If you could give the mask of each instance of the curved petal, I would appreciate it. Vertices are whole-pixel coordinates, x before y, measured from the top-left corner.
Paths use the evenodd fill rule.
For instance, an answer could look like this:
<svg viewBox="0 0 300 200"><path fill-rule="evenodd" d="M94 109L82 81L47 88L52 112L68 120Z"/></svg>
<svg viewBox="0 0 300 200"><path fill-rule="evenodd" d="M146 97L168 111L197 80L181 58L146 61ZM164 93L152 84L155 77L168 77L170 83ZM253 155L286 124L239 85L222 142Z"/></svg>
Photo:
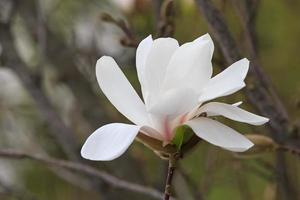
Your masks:
<svg viewBox="0 0 300 200"><path fill-rule="evenodd" d="M114 159L122 155L128 148L134 140L140 129L140 126L118 123L108 124L103 126L99 128L93 133L88 137L81 150L81 154L83 158L91 160L102 161L109 161Z"/></svg>
<svg viewBox="0 0 300 200"><path fill-rule="evenodd" d="M116 108L117 110L134 123L138 125L147 125L148 123L147 114L146 109L144 104L133 88L116 63L113 58L107 56L103 56L97 61L96 68L96 74L99 85L101 89L105 95Z"/></svg>
<svg viewBox="0 0 300 200"><path fill-rule="evenodd" d="M154 102L161 87L162 82L164 78L167 66L171 57L174 52L179 46L178 41L172 38L160 38L153 41L153 44L148 55L146 59L145 66L145 72L144 76L145 78L144 82L143 95L145 98L146 106L147 106Z"/></svg>
<svg viewBox="0 0 300 200"><path fill-rule="evenodd" d="M211 79L206 87L205 87L203 92L199 98L199 101L202 102L210 100L215 98L224 96L229 95L241 89L245 86L244 80L248 71L249 67L249 62L245 57L244 59L237 61L222 72L217 75Z"/></svg>
<svg viewBox="0 0 300 200"><path fill-rule="evenodd" d="M175 116L189 112L192 109L198 104L197 95L192 89L188 88L181 88L177 89L172 89L166 92L158 98L157 103L149 107L148 112L151 113L166 116Z"/></svg>
<svg viewBox="0 0 300 200"><path fill-rule="evenodd" d="M256 115L240 108L236 106L223 103L216 102L212 102L204 105L199 109L199 114L204 112L208 112L208 116L214 116L221 115L225 117L233 120L250 124L255 125L261 125L269 121L269 119L261 116Z"/></svg>
<svg viewBox="0 0 300 200"><path fill-rule="evenodd" d="M200 117L186 122L186 124L192 128L196 135L208 142L215 145L228 150L238 152L242 152L247 150L253 146L253 143L244 136L237 132L231 128L214 120L208 118Z"/></svg>
<svg viewBox="0 0 300 200"><path fill-rule="evenodd" d="M147 57L149 53L153 43L153 40L151 35L149 35L149 36L142 40L139 44L137 48L136 55L136 65L138 77L139 81L141 84L142 85L144 81L145 65Z"/></svg>
<svg viewBox="0 0 300 200"><path fill-rule="evenodd" d="M241 101L237 102L231 105L239 107L243 102L244 101Z"/></svg>
<svg viewBox="0 0 300 200"><path fill-rule="evenodd" d="M163 87L165 90L174 88L181 87L191 88L198 92L200 92L205 84L208 82L212 75L212 62L211 62L214 46L211 37L207 34L200 37L192 42L184 44L177 49L172 56L168 66L164 82L163 83Z"/></svg>
<svg viewBox="0 0 300 200"><path fill-rule="evenodd" d="M142 128L141 126L140 132L141 132L146 135L156 139L159 140L163 140L163 138L162 134L155 129L151 127L147 126L143 126Z"/></svg>

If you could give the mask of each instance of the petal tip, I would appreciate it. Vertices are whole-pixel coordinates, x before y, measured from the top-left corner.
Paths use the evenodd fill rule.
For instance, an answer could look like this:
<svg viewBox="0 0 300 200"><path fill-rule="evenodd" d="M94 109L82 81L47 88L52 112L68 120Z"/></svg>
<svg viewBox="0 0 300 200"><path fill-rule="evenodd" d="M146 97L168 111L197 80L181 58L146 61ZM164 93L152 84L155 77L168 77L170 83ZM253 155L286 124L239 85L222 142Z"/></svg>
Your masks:
<svg viewBox="0 0 300 200"><path fill-rule="evenodd" d="M269 118L263 117L264 118L263 123L264 124L269 122L271 120Z"/></svg>
<svg viewBox="0 0 300 200"><path fill-rule="evenodd" d="M212 40L212 39L209 33L204 34L202 37L204 38L202 39L208 40Z"/></svg>
<svg viewBox="0 0 300 200"><path fill-rule="evenodd" d="M248 150L254 146L254 143L249 140L248 143L249 143L247 147L245 147L245 149L241 152L244 152Z"/></svg>
<svg viewBox="0 0 300 200"><path fill-rule="evenodd" d="M225 148L227 147L224 148L230 151L237 152L245 152L254 146L254 142L253 144L249 139L242 147L240 146L233 147L229 147Z"/></svg>

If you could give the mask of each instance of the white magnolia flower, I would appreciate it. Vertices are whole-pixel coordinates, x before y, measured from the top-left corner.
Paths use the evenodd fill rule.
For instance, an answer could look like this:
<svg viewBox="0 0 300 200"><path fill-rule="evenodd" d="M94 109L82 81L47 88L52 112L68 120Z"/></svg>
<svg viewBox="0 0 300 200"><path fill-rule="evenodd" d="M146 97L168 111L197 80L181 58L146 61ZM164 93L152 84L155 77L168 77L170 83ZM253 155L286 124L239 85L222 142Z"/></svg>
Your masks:
<svg viewBox="0 0 300 200"><path fill-rule="evenodd" d="M245 137L229 127L208 117L220 115L236 121L257 125L265 124L269 119L248 112L234 105L216 102L212 102L201 105L205 102L220 97L232 94L245 86L244 80L249 67L249 62L246 58L236 62L219 74L212 78L212 58L214 47L211 37L207 34L179 47L177 40L170 38L161 38L153 40L151 35L146 38L139 44L136 54L136 64L137 72L142 91L144 102L140 98L122 72L113 58L106 56L101 57L96 63L96 74L99 85L103 92L117 110L135 124L113 123L102 126L89 136L82 148L81 153L84 158L92 160L112 160L123 154L134 140L139 132L146 135L162 141L165 145L173 140L175 128L181 125L188 125L197 136L212 144L231 151L241 152L251 148L254 144Z"/></svg>

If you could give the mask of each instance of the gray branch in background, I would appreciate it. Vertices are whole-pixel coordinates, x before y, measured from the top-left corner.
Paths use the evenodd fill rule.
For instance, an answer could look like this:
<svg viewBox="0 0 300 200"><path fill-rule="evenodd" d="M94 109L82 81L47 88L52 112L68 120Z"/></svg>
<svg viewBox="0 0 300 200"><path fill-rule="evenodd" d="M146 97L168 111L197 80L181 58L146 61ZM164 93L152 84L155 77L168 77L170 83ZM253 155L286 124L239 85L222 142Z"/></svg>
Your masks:
<svg viewBox="0 0 300 200"><path fill-rule="evenodd" d="M246 95L253 106L259 110L261 114L270 118L270 122L268 123L269 129L269 134L277 143L281 144L286 142L288 135L288 125L289 127L288 114L272 86L267 76L263 71L257 57L255 38L255 33L253 23L249 13L246 13L242 21L246 34L247 39L250 43L250 53L251 57L250 76L252 87L246 87ZM196 0L198 7L208 23L209 26L221 49L227 64L231 64L241 58L241 53L221 13L210 0ZM279 187L284 199L291 199L296 196L295 190L288 179L286 168L285 159L283 153L279 151L276 155L276 167L277 181L280 187ZM245 7L244 12L249 11L249 7ZM253 13L252 9L250 13ZM250 5L244 4L248 6Z"/></svg>
<svg viewBox="0 0 300 200"><path fill-rule="evenodd" d="M68 157L74 160L79 160L79 153L78 145L75 138L73 133L63 122L60 117L55 111L51 103L48 99L45 94L40 87L36 87L39 85L39 77L34 77L26 66L24 62L20 59L14 45L13 39L10 32L10 23L5 24L1 23L0 26L0 42L4 50L2 57L4 64L12 69L17 74L24 86L32 97L38 109L37 109L41 117L44 121L49 122L48 124L52 134L57 141L60 145Z"/></svg>
<svg viewBox="0 0 300 200"><path fill-rule="evenodd" d="M268 123L272 131L271 131L273 136L276 135L274 138L277 142L282 143L284 140L284 136L287 132L285 128L288 122L288 118L287 113L280 102L279 98L274 94L272 86L270 85L267 77L263 71L256 58L251 58L250 76L255 79L250 83L255 86L246 88L246 93L248 98L252 104L259 110L261 114L266 116L270 118L270 123ZM232 35L231 34L223 16L221 14L209 0L196 0L197 4L208 23L209 26L215 38L220 46L222 52L228 65L238 60L242 57L238 47Z"/></svg>
<svg viewBox="0 0 300 200"><path fill-rule="evenodd" d="M95 177L101 180L111 186L118 189L122 189L141 194L146 195L155 199L162 199L163 195L162 193L155 189L127 181L121 179L107 173L99 170L93 167L83 164L70 161L63 160L51 158L49 157L31 154L20 151L9 149L2 149L0 152L0 157L8 159L27 159L36 161L43 164L52 166L66 169L86 175L90 177ZM172 200L176 200L173 197Z"/></svg>
<svg viewBox="0 0 300 200"><path fill-rule="evenodd" d="M14 40L12 36L11 29L11 20L8 20L0 24L0 44L5 50L1 56L1 61L5 66L9 67L17 74L25 88L31 96L36 106L37 110L40 115L41 119L45 121L50 130L49 132L56 141L65 154L68 158L74 161L80 162L84 162L80 156L80 147L74 134L74 131L64 123L60 116L56 111L47 97L40 85L40 78L33 75L32 73L26 65L20 58L15 48L14 44ZM81 177L82 182L77 184L88 185L82 183L87 182L91 189L100 193L105 196L108 194L107 189L100 180L96 180L92 176L87 179ZM71 181L67 179L72 177L80 179L80 177L69 175L63 172L57 172L58 176L69 182ZM16 8L12 11L16 12ZM11 15L12 20L13 15Z"/></svg>

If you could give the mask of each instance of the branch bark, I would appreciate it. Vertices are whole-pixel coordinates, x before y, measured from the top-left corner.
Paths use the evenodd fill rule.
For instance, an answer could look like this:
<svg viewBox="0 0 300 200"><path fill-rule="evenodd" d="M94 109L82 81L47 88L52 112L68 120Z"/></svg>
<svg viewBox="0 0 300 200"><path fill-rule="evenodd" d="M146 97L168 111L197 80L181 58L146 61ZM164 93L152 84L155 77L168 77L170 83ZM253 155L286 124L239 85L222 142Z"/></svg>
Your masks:
<svg viewBox="0 0 300 200"><path fill-rule="evenodd" d="M66 169L86 175L90 177L95 177L103 181L113 187L119 189L127 190L133 192L145 195L154 198L152 199L157 199L162 200L163 194L155 189L127 181L121 179L107 173L99 170L95 168L84 164L58 159L28 153L24 153L24 152L11 149L0 149L0 157L8 159L15 159L20 160L27 159L35 161L50 166L62 168ZM176 200L173 197L172 200Z"/></svg>
<svg viewBox="0 0 300 200"><path fill-rule="evenodd" d="M283 144L287 140L288 130L288 115L279 98L272 86L269 80L258 61L255 47L253 43L255 40L253 37L253 24L246 23L248 29L245 31L250 31L247 35L248 39L251 43L252 48L251 49L252 54L250 70L249 73L252 78L252 87L246 87L246 94L251 104L259 110L261 114L270 118L270 122L268 124L270 136L279 144ZM221 49L227 64L231 64L241 58L241 54L237 45L222 15L210 0L196 0L197 4L208 24ZM288 176L286 170L285 158L283 153L280 150L276 155L276 166L277 181L284 199L293 199L295 196L295 190L288 180Z"/></svg>
<svg viewBox="0 0 300 200"><path fill-rule="evenodd" d="M55 110L43 91L42 91L41 87L36 87L41 84L39 84L39 78L32 75L30 71L19 57L14 45L13 39L10 32L10 23L5 24L1 23L0 26L0 42L4 50L2 56L2 58L4 65L10 67L17 74L24 86L32 97L38 109L40 115L43 120L49 122L48 124L52 134L57 140L60 145L68 157L74 160L79 160L78 148L79 146L74 136L72 131L64 124L60 117L55 111Z"/></svg>
<svg viewBox="0 0 300 200"><path fill-rule="evenodd" d="M173 154L169 154L169 158L168 163L169 161L167 176L165 185L164 198L162 199L166 200L169 200L171 196L172 192L172 182L176 167L177 162L179 158L179 154L177 153Z"/></svg>

